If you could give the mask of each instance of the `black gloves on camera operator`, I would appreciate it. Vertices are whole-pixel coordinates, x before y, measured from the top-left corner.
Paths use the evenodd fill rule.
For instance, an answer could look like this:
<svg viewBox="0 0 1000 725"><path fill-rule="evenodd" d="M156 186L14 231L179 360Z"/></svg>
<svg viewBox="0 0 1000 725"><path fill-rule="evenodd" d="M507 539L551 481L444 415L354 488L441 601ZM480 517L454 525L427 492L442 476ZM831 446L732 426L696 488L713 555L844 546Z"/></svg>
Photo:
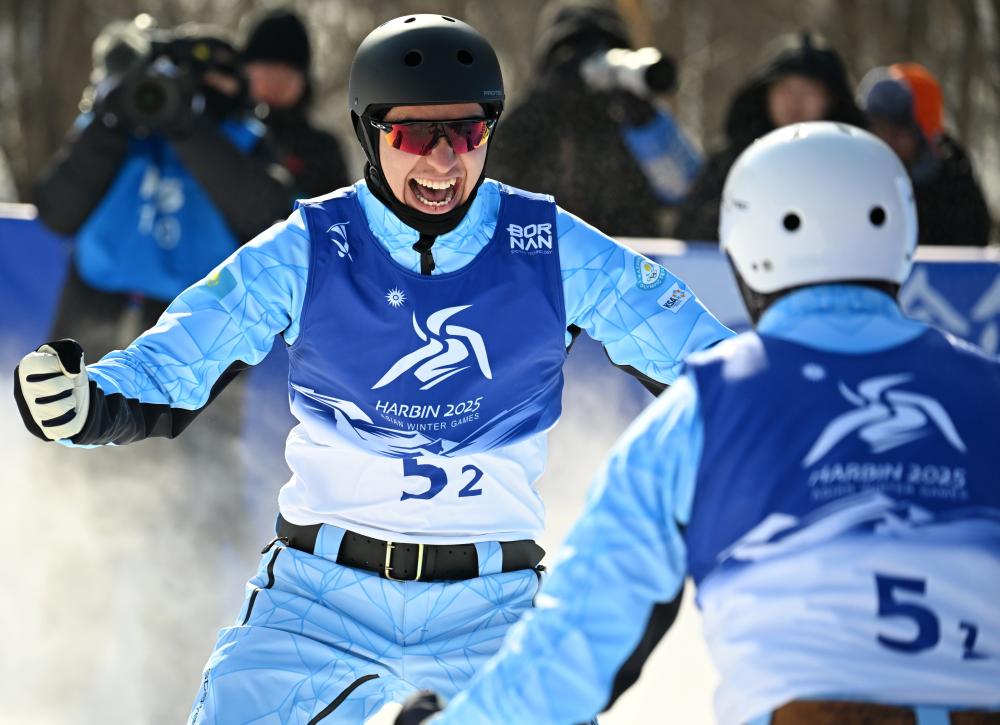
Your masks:
<svg viewBox="0 0 1000 725"><path fill-rule="evenodd" d="M130 140L152 136L166 139L182 164L206 191L236 237L246 241L289 211L293 197L288 174L275 163L273 150L265 138L247 153L235 146L221 128L224 120L249 123L248 88L237 51L217 32L204 26L185 26L169 31L154 30L149 16L139 16L135 20L111 23L94 43L94 71L81 103L81 112L91 112L93 119L81 118L36 183L34 200L43 224L60 234L75 235L99 205L125 162L135 152Z"/></svg>
<svg viewBox="0 0 1000 725"><path fill-rule="evenodd" d="M96 117L104 126L125 131L140 137L155 134L171 137L182 137L191 133L199 118L205 116L216 122L237 113L247 107L247 84L241 69L238 53L230 43L197 27L180 28L177 32L157 31L137 28L134 24L112 24L95 43L95 86L85 95L84 104L91 107Z"/></svg>

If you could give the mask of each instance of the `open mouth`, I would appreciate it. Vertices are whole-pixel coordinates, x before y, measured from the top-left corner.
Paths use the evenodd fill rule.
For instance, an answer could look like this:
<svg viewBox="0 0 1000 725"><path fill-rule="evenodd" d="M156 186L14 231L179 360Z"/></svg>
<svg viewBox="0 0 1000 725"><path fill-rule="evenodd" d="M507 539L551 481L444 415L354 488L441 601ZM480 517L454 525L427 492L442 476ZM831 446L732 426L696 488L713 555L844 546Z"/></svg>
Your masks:
<svg viewBox="0 0 1000 725"><path fill-rule="evenodd" d="M457 192L459 179L455 177L448 179L438 180L418 177L409 180L409 188L418 202L432 211L444 211L454 200Z"/></svg>

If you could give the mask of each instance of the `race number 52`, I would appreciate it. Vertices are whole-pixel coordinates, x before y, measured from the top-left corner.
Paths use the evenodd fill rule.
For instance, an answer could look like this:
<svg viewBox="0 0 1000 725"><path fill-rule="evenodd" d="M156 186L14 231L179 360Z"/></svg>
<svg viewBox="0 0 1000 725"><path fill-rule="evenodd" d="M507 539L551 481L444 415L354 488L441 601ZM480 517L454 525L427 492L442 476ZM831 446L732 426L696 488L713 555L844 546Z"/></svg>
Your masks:
<svg viewBox="0 0 1000 725"><path fill-rule="evenodd" d="M429 464L418 463L417 458L403 458L403 474L405 478L418 478L426 480L430 485L424 491L417 493L403 491L400 500L415 499L427 500L435 497L449 484L448 473L442 468ZM483 471L472 464L463 466L462 471L462 481L465 485L458 493L458 497L478 496L483 493L482 489L477 487L483 475Z"/></svg>
<svg viewBox="0 0 1000 725"><path fill-rule="evenodd" d="M926 602L927 584L925 579L901 577L875 573L875 579L878 602L878 617L883 618L905 618L911 620L915 626L915 635L908 639L893 637L881 633L877 635L878 642L884 647L902 653L915 654L935 647L941 640L941 627L939 617ZM975 650L978 628L974 623L963 621L958 625L963 637L963 660L984 659L988 656Z"/></svg>

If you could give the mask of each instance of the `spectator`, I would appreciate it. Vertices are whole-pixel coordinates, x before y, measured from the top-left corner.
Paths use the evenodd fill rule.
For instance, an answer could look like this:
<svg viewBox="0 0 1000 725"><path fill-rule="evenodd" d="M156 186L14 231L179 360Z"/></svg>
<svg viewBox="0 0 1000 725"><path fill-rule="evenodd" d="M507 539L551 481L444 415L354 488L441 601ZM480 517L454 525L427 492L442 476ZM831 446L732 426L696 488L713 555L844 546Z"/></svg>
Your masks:
<svg viewBox="0 0 1000 725"><path fill-rule="evenodd" d="M111 23L95 42L94 86L85 93L86 112L77 121L70 136L36 186L36 200L42 222L54 231L75 237L74 260L58 308L52 337L75 337L97 356L125 344L135 332L126 327L152 326L169 301L290 208L291 192L263 139L265 127L247 115L246 84L235 49L216 31L188 25L171 34L150 31L148 15L129 23ZM129 326L127 312L137 309L139 319Z"/></svg>
<svg viewBox="0 0 1000 725"><path fill-rule="evenodd" d="M725 145L710 157L681 208L674 234L677 238L692 240L717 240L720 201L724 182L730 168L739 154L757 138L777 128L797 122L831 120L864 127L864 116L855 104L841 56L819 36L806 32L779 38L765 54L766 61L737 91L729 107L725 121Z"/></svg>
<svg viewBox="0 0 1000 725"><path fill-rule="evenodd" d="M631 48L627 27L612 4L603 0L559 0L548 4L540 17L536 42L537 81L522 100L511 108L505 121L498 126L488 169L489 175L508 184L552 194L563 208L583 216L610 235L659 236L661 232L659 218L664 207L679 202L700 167L700 156L667 113L614 80L614 73L586 81L581 70L589 62L592 67L609 48ZM665 72L655 85L672 89L675 73L673 62L666 58L658 67Z"/></svg>
<svg viewBox="0 0 1000 725"><path fill-rule="evenodd" d="M311 47L306 27L298 15L289 9L277 8L250 17L243 45L243 54L251 98L257 104L256 113L268 126L281 163L293 177L297 194L311 198L345 186L351 183L340 144L334 136L311 125L308 116L312 99L312 81L310 75Z"/></svg>
<svg viewBox="0 0 1000 725"><path fill-rule="evenodd" d="M76 337L96 356L126 345L139 329L153 325L173 297L205 275L251 237L290 210L292 198L290 182L265 143L265 127L250 115L244 78L235 49L214 30L189 26L167 34L130 23L110 25L95 43L95 83L85 99L93 103L38 184L37 199L41 220L54 230L75 237L74 260L60 300L52 338ZM198 433L169 448L152 444L71 462L61 485L100 484L88 495L105 527L112 520L114 531L102 552L114 570L140 572L105 588L105 601L131 603L115 613L113 623L97 621L91 641L100 646L117 631L147 632L166 627L177 633L151 651L140 644L128 649L118 666L167 684L146 706L150 722L177 722L176 699L169 687L173 673L191 655L186 608L164 607L161 587L135 585L165 550L177 557L196 537L198 550L186 549L203 566L204 582L225 577L233 552L243 550L254 537L246 514L240 442L245 388L235 376L239 366L229 369L211 395L225 393L198 423ZM152 491L146 486L158 471L169 471L172 485ZM197 606L212 614L223 602L203 596ZM44 586L52 597L64 589L64 582L46 579ZM184 573L185 591L200 591L198 582Z"/></svg>
<svg viewBox="0 0 1000 725"><path fill-rule="evenodd" d="M906 167L913 184L918 216L919 240L920 244L985 246L989 240L991 222L986 201L975 177L970 159L965 149L943 129L943 95L937 79L923 66L917 63L899 63L886 67L875 68L866 75L859 86L858 101L867 114L872 131L895 151Z"/></svg>

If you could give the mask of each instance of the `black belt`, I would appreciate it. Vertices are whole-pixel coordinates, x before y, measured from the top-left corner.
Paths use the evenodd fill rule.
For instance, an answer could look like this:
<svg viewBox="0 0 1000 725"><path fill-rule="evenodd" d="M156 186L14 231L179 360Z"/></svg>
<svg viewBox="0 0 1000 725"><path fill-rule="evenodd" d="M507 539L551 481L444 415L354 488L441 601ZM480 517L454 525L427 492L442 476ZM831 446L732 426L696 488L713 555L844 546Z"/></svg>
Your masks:
<svg viewBox="0 0 1000 725"><path fill-rule="evenodd" d="M785 704L773 711L771 718L772 725L841 725L845 723L867 723L873 725L916 725L917 721L916 711L913 707L847 701L797 700ZM1000 721L1000 711L964 710L949 710L948 715L950 725L997 725Z"/></svg>
<svg viewBox="0 0 1000 725"><path fill-rule="evenodd" d="M447 581L471 579L480 576L477 550L475 544L418 544L384 541L346 530L335 561L340 564L377 573L384 578L400 581ZM502 572L536 568L546 552L532 540L500 542L502 557ZM279 515L276 528L277 538L289 547L314 554L316 540L322 524L300 526L289 522Z"/></svg>

